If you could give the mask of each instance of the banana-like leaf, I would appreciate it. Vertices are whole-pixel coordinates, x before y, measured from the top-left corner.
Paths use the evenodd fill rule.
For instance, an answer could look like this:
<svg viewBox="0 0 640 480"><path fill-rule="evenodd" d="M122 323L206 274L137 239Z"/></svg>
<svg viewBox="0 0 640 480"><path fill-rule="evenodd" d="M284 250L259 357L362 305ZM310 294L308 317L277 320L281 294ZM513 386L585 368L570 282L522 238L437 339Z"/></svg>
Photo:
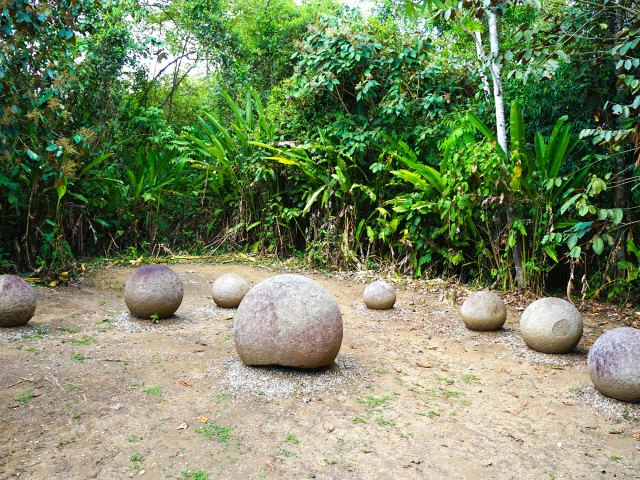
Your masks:
<svg viewBox="0 0 640 480"><path fill-rule="evenodd" d="M481 119L472 112L468 112L467 117L471 125L489 140L491 140L495 142L499 152L506 156L506 154L502 148L497 142L497 137L487 126Z"/></svg>
<svg viewBox="0 0 640 480"><path fill-rule="evenodd" d="M326 187L327 186L323 185L314 192L313 193L309 198L303 210L303 215L309 212L312 205L318 197L324 191L325 191Z"/></svg>
<svg viewBox="0 0 640 480"><path fill-rule="evenodd" d="M426 179L438 192L442 193L445 187L445 182L444 178L439 171L430 166L422 164L404 157L397 156L396 158L411 168L424 179Z"/></svg>

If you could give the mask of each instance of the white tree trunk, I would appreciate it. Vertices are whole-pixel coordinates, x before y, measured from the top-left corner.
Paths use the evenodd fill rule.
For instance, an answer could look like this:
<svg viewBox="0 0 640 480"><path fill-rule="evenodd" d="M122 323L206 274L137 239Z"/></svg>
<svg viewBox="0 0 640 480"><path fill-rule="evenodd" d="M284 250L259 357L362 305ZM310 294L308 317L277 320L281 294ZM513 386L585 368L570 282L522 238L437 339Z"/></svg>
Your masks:
<svg viewBox="0 0 640 480"><path fill-rule="evenodd" d="M506 132L506 127L504 101L501 76L502 66L498 60L499 49L497 17L494 11L487 11L491 57L490 70L491 68L496 119L496 131L498 143L504 151L508 159L509 156Z"/></svg>

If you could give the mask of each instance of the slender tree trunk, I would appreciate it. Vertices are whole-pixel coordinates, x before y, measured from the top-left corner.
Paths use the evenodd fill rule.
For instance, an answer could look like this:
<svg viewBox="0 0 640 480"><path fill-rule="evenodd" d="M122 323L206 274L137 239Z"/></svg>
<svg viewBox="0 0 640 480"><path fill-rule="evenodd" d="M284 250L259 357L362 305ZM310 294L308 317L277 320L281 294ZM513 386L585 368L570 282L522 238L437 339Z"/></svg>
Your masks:
<svg viewBox="0 0 640 480"><path fill-rule="evenodd" d="M509 159L509 152L506 134L506 124L504 100L501 75L502 71L502 66L498 60L499 50L498 27L497 14L493 11L487 11L491 57L490 70L491 68L496 119L496 133L498 143L504 152L507 160ZM517 286L522 287L525 283L523 260L522 237L516 230L515 235L515 243L511 250L513 262L515 269L515 281ZM513 225L513 212L512 199L507 197L507 221L509 225Z"/></svg>

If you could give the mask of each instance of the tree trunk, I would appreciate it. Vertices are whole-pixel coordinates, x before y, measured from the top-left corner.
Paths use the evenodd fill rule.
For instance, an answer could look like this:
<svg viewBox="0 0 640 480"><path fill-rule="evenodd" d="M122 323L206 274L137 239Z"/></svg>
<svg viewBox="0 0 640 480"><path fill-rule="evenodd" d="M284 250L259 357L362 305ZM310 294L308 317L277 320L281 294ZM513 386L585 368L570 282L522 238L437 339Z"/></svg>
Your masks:
<svg viewBox="0 0 640 480"><path fill-rule="evenodd" d="M506 161L509 159L509 152L506 134L506 124L503 92L501 75L502 67L498 60L499 52L498 25L496 12L492 11L487 11L491 57L490 67L492 76L494 98L496 119L496 133L498 143L504 152ZM517 286L522 287L525 283L521 236L516 230L515 235L515 243L511 250L513 262L515 269L515 282ZM507 197L507 222L511 227L513 224L513 214L512 199Z"/></svg>

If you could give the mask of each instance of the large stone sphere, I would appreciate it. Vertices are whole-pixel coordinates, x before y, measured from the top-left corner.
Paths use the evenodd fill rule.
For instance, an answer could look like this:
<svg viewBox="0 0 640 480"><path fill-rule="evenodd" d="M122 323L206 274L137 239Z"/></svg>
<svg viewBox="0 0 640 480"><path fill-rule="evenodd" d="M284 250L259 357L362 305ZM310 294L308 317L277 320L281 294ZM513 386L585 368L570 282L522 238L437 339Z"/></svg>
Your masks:
<svg viewBox="0 0 640 480"><path fill-rule="evenodd" d="M272 277L259 283L250 290L240 304L234 318L233 335L236 349L242 361L248 365L276 365L301 368L317 368L327 366L333 362L341 347L343 328L341 313L335 300L319 283L299 275L286 274Z"/></svg>
<svg viewBox="0 0 640 480"><path fill-rule="evenodd" d="M0 327L13 327L25 325L34 315L36 308L36 296L32 287L18 276L8 275L2 275L0 278Z"/></svg>
<svg viewBox="0 0 640 480"><path fill-rule="evenodd" d="M467 328L471 330L482 331L489 331L501 329L506 320L507 313L505 305L500 296L493 292L485 290L473 293L466 299L461 308L461 316Z"/></svg>
<svg viewBox="0 0 640 480"><path fill-rule="evenodd" d="M179 307L182 301L184 292L182 282L178 275L168 267L163 265L154 264L142 266L136 269L127 281L124 292L125 302L131 313L136 317L146 319L152 318L155 314L160 319L167 318L173 315Z"/></svg>
<svg viewBox="0 0 640 480"><path fill-rule="evenodd" d="M640 402L640 330L629 327L621 327L610 330L598 338L589 351L587 362L591 379L594 385L602 394L615 399L628 402Z"/></svg>
<svg viewBox="0 0 640 480"><path fill-rule="evenodd" d="M232 273L222 275L216 279L212 286L212 298L217 305L223 308L237 308L246 294L250 289L249 283L241 277Z"/></svg>
<svg viewBox="0 0 640 480"><path fill-rule="evenodd" d="M377 280L368 285L364 290L363 299L366 306L370 309L382 310L392 309L396 301L396 293L393 287L386 282L379 280Z"/></svg>
<svg viewBox="0 0 640 480"><path fill-rule="evenodd" d="M544 353L568 353L576 347L582 337L583 323L580 314L573 304L560 298L547 297L535 301L526 308L521 317L520 324L520 333L526 344L532 349Z"/></svg>

